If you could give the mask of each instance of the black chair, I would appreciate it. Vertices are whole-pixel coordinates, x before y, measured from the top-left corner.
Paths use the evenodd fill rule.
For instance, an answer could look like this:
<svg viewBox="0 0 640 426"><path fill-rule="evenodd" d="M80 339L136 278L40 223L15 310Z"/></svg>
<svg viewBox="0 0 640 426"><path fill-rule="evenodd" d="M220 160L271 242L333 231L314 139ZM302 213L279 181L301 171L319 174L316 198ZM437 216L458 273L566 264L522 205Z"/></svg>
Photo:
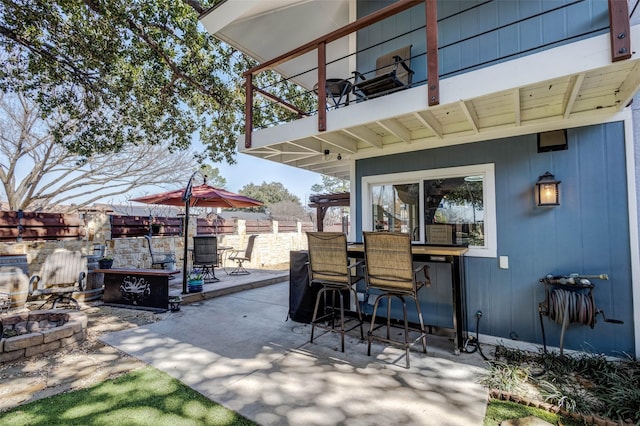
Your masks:
<svg viewBox="0 0 640 426"><path fill-rule="evenodd" d="M217 243L217 236L193 236L193 268L202 268L203 279L215 282L220 281L215 275L215 268L218 264Z"/></svg>
<svg viewBox="0 0 640 426"><path fill-rule="evenodd" d="M167 265L176 263L176 257L174 253L170 252L157 252L153 250L151 237L148 235L144 236L147 241L149 251L151 258L151 268L159 267L166 270Z"/></svg>
<svg viewBox="0 0 640 426"><path fill-rule="evenodd" d="M237 263L236 267L228 275L245 275L250 273L243 265L244 262L250 262L251 260L253 250L255 241L258 235L250 235L245 250L234 250L227 259L228 259Z"/></svg>
<svg viewBox="0 0 640 426"><path fill-rule="evenodd" d="M376 63L375 76L371 78L367 79L364 74L354 70L354 77L353 92L357 100L363 100L391 93L411 86L414 72L410 67L411 55L411 45L409 45L377 58Z"/></svg>
<svg viewBox="0 0 640 426"><path fill-rule="evenodd" d="M344 341L345 333L359 326L361 339L364 340L362 317L355 284L363 278L351 272L363 262L358 262L350 265L348 261L346 235L339 232L307 232L309 257L309 285L320 285L321 287L317 294L312 319L311 338L309 342L313 343L315 329L319 328L341 335L341 351L344 352ZM344 296L345 291L354 298L357 315L356 324L349 329L345 329ZM321 302L324 302L324 308L319 316L318 313ZM336 307L336 295L340 305ZM339 328L335 323L339 318ZM326 300L328 295L330 300Z"/></svg>
<svg viewBox="0 0 640 426"><path fill-rule="evenodd" d="M424 354L426 350L426 334L418 297L418 291L430 281L427 264L414 269L411 247L411 236L406 233L378 232L363 232L366 270L367 289L380 291L374 302L371 324L368 334L368 355L371 355L371 342L375 340L403 347L406 355L406 368L410 367L409 351L411 346L414 342L421 341ZM391 302L394 297L400 300L403 308L404 339L400 341L391 338ZM419 329L413 329L409 327L405 297L409 297L414 299L419 321ZM387 301L387 309L386 322L375 326L377 310L382 299ZM374 331L386 325L386 336L374 334ZM418 336L410 341L409 331L418 331ZM425 280L419 281L416 274L422 270Z"/></svg>

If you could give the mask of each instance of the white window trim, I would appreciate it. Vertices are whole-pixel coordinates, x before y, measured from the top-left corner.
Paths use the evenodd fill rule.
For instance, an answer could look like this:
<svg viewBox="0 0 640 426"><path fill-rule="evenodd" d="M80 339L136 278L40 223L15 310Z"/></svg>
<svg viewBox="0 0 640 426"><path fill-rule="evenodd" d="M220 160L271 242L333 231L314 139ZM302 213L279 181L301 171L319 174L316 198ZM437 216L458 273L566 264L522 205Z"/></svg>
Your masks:
<svg viewBox="0 0 640 426"><path fill-rule="evenodd" d="M409 183L419 183L420 196L419 200L420 210L419 224L424 224L424 181L439 178L450 178L471 175L482 175L484 184L483 191L485 247L470 246L465 256L497 258L497 231L495 185L495 163L487 163L475 165L425 170L368 176L362 177L361 193L362 211L362 231L373 231L372 216L371 186L380 185L391 185ZM424 242L424 225L420 225L420 242Z"/></svg>

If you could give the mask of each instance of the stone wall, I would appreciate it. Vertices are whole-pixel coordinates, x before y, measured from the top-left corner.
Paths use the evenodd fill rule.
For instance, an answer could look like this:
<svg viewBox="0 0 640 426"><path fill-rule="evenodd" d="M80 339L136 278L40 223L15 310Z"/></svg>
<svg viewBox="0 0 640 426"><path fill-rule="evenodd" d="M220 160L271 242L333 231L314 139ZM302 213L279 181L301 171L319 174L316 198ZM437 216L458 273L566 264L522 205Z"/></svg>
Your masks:
<svg viewBox="0 0 640 426"><path fill-rule="evenodd" d="M72 251L79 251L85 255L93 255L98 252L96 246L106 246L106 254L114 258L114 267L150 268L151 258L146 239L142 237L119 238L111 239L108 214L87 214L87 237L82 240L36 241L0 243L0 256L22 254L27 256L29 276L38 273L46 257L56 249L63 248ZM255 242L253 255L250 262L244 262L247 268L260 268L289 262L289 251L306 249L306 237L299 222L297 232L278 233L278 223L274 220L272 232L259 234ZM173 252L176 256L178 269L182 269L184 249L184 238L177 236L169 237L152 237L153 250L157 252ZM218 246L229 246L239 250L245 249L248 237L244 220L238 220L235 235L219 235ZM191 221L188 229L189 241L196 232L196 221Z"/></svg>
<svg viewBox="0 0 640 426"><path fill-rule="evenodd" d="M85 313L80 311L41 310L14 314L16 315L5 316L0 319L4 337L0 338L0 362L7 362L57 350L70 345L75 345L83 341L86 335L87 317Z"/></svg>

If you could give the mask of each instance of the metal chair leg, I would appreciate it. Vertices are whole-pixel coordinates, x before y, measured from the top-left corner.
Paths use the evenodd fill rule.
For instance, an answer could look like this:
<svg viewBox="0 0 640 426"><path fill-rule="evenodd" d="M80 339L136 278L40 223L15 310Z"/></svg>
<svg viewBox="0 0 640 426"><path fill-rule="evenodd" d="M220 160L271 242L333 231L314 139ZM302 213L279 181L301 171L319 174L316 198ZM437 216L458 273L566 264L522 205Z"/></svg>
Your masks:
<svg viewBox="0 0 640 426"><path fill-rule="evenodd" d="M426 332L420 307L419 302L417 298L414 298L418 315L420 327L422 346L423 344L423 353L427 353L426 334Z"/></svg>

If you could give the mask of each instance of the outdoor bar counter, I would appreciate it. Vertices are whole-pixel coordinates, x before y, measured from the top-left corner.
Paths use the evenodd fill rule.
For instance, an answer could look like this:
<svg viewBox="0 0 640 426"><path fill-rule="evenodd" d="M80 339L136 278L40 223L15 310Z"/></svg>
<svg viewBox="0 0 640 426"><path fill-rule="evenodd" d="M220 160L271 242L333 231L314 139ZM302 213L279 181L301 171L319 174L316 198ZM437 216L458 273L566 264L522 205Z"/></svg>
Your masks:
<svg viewBox="0 0 640 426"><path fill-rule="evenodd" d="M452 303L454 352L457 356L464 347L463 330L465 310L463 295L464 289L464 264L462 260L463 255L468 251L468 248L463 246L446 246L424 245L412 245L412 252L414 261L425 262L446 263L450 265L452 277L451 289L452 293ZM364 258L364 245L361 243L349 243L347 246L348 256L355 258Z"/></svg>
<svg viewBox="0 0 640 426"><path fill-rule="evenodd" d="M95 273L104 273L104 291L103 298L104 304L121 307L134 307L138 309L161 310L166 311L168 307L168 283L171 276L179 274L181 270L147 269L117 268L111 269L95 269Z"/></svg>

